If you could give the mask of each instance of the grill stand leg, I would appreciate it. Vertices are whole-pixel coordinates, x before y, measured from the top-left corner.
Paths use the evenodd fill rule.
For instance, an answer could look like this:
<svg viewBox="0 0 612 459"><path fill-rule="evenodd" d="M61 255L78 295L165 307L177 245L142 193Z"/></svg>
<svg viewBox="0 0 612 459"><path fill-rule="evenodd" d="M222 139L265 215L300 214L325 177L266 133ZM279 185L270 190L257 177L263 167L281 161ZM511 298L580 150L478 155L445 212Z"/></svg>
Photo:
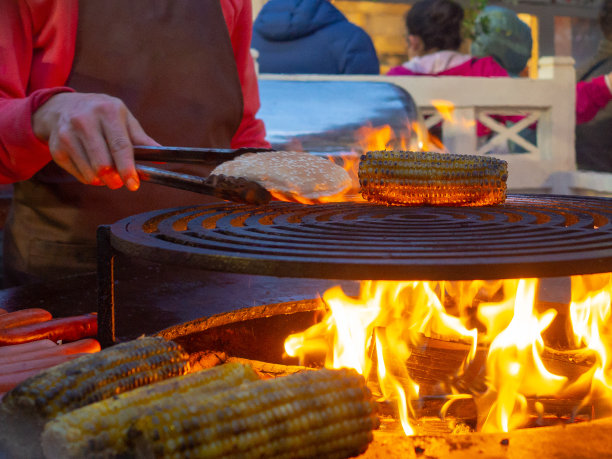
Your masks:
<svg viewBox="0 0 612 459"><path fill-rule="evenodd" d="M111 245L110 236L110 226L106 225L100 225L97 230L97 260L98 304L98 340L103 348L116 344L115 327L115 309L114 286L114 263L116 254Z"/></svg>

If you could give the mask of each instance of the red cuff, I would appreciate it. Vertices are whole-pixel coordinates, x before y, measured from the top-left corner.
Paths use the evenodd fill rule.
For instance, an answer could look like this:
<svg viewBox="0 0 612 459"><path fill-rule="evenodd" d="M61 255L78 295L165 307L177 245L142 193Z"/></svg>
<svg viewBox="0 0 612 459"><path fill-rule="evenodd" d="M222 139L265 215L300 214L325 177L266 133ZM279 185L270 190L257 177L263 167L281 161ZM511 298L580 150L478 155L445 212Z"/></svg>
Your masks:
<svg viewBox="0 0 612 459"><path fill-rule="evenodd" d="M0 99L0 124L2 128L0 132L0 184L12 183L30 178L51 160L48 145L37 138L34 134L32 127L32 114L51 97L56 94L64 92L73 92L73 89L66 87L56 87L35 91L26 98L18 99Z"/></svg>

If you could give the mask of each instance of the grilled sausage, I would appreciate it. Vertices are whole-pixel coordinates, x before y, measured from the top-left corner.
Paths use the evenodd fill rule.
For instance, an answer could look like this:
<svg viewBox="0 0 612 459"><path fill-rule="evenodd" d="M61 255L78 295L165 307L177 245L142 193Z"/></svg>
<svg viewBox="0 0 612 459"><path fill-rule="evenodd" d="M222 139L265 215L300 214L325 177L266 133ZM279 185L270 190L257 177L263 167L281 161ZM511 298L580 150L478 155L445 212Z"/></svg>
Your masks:
<svg viewBox="0 0 612 459"><path fill-rule="evenodd" d="M6 375L34 370L38 370L41 371L72 359L79 357L85 354L79 353L80 354L58 355L53 355L38 359L14 362L2 364L1 374Z"/></svg>
<svg viewBox="0 0 612 459"><path fill-rule="evenodd" d="M37 308L30 308L21 310L0 315L0 331L9 328L43 322L52 319L52 314L43 309Z"/></svg>
<svg viewBox="0 0 612 459"><path fill-rule="evenodd" d="M36 360L42 360L53 356L77 354L88 353L94 353L100 351L101 347L98 341L92 338L88 338L69 343L58 345L53 344L50 340L42 340L47 342L52 343L52 347L46 347L38 349L28 349L21 352L16 351L10 354L0 355L0 374L8 373L4 365L21 362ZM10 349L24 345L16 345L14 346L6 346L0 349Z"/></svg>
<svg viewBox="0 0 612 459"><path fill-rule="evenodd" d="M83 315L54 319L44 322L0 330L0 346L10 345L24 343L37 340L48 339L55 341L61 340L67 342L76 341L83 338L95 336L97 333L97 316L94 314Z"/></svg>
<svg viewBox="0 0 612 459"><path fill-rule="evenodd" d="M16 344L16 345L0 347L0 359L1 361L4 357L18 354L22 354L51 348L56 348L58 345L54 342L48 339L43 339L20 344Z"/></svg>
<svg viewBox="0 0 612 459"><path fill-rule="evenodd" d="M0 375L0 392L7 392L22 382L30 377L35 375L42 371L42 369L33 369L29 370L15 373Z"/></svg>

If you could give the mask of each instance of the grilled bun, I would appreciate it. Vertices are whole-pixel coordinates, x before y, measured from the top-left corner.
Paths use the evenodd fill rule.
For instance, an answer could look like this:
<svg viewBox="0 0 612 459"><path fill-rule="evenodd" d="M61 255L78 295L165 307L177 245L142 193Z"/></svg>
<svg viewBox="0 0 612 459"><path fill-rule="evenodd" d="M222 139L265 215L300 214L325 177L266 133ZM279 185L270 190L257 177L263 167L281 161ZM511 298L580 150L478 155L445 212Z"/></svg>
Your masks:
<svg viewBox="0 0 612 459"><path fill-rule="evenodd" d="M289 151L273 151L268 152L244 154L231 161L225 162L214 169L211 175L224 175L232 177L241 177L258 183L270 191L281 195L290 200L300 197L315 201L320 198L333 196L342 193L351 187L351 178L345 170L331 161L308 153Z"/></svg>

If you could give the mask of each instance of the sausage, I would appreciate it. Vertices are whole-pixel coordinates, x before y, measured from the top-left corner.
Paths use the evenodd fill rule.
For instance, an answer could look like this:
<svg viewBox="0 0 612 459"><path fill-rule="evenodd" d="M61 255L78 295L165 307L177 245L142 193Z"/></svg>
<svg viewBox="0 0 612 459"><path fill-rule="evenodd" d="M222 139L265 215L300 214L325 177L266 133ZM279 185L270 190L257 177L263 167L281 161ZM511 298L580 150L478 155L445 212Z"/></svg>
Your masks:
<svg viewBox="0 0 612 459"><path fill-rule="evenodd" d="M5 375L9 375L13 373L25 372L26 371L38 369L40 371L84 355L80 353L79 354L61 355L52 355L44 358L32 360L12 362L12 363L3 364L0 374Z"/></svg>
<svg viewBox="0 0 612 459"><path fill-rule="evenodd" d="M35 351L52 348L56 348L58 345L54 342L48 339L41 339L43 340L38 340L16 345L0 347L0 360L4 357L13 355L17 354L21 354L32 351Z"/></svg>
<svg viewBox="0 0 612 459"><path fill-rule="evenodd" d="M97 314L87 314L85 315L54 319L44 322L17 327L4 330L0 330L0 346L18 344L43 339L49 339L53 341L63 340L67 342L76 341L80 339L97 335Z"/></svg>
<svg viewBox="0 0 612 459"><path fill-rule="evenodd" d="M52 314L43 309L37 308L30 308L21 310L0 315L0 330L14 327L43 322L52 319Z"/></svg>
<svg viewBox="0 0 612 459"><path fill-rule="evenodd" d="M28 378L37 374L41 372L41 369L34 369L30 370L9 374L0 374L0 392L7 392Z"/></svg>
<svg viewBox="0 0 612 459"><path fill-rule="evenodd" d="M23 352L15 352L11 354L0 355L0 373L7 373L4 370L4 365L17 362L21 362L35 360L39 360L58 355L66 355L88 353L94 353L100 351L101 347L98 341L92 338L88 338L69 343L58 345L52 344L52 347L46 347L39 349L34 348ZM24 346L22 345L17 345L13 346L7 346L0 348L1 350Z"/></svg>

